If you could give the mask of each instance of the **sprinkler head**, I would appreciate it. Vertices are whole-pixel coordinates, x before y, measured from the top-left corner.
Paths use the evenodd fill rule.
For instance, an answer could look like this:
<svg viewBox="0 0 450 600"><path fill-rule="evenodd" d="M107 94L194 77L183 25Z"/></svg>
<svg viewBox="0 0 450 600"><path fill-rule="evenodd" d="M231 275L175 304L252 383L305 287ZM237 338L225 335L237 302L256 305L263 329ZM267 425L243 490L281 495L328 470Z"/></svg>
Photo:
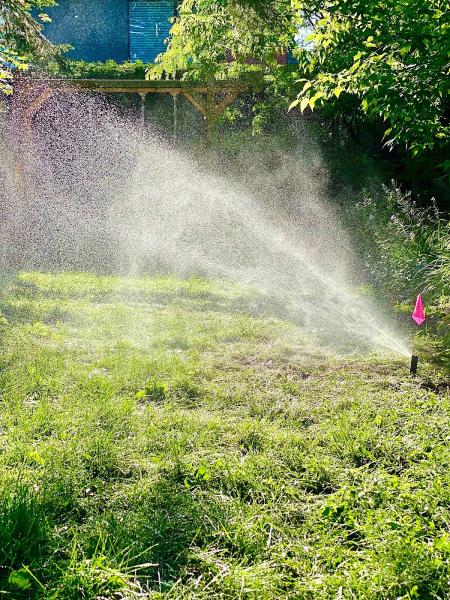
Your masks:
<svg viewBox="0 0 450 600"><path fill-rule="evenodd" d="M412 355L411 360L410 371L411 375L415 376L417 374L418 360L418 356Z"/></svg>

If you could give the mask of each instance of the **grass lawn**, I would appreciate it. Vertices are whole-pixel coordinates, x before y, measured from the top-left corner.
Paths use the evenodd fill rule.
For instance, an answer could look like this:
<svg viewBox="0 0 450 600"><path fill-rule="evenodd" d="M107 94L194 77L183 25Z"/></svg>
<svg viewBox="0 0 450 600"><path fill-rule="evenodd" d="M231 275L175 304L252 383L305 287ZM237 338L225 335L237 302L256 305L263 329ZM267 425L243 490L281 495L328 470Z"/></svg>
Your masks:
<svg viewBox="0 0 450 600"><path fill-rule="evenodd" d="M450 598L450 399L444 375L422 362L419 377L411 380L403 357L352 354L342 357L322 348L301 329L277 317L271 302L230 284L169 278L127 279L80 274L25 273L3 284L0 309L8 322L0 326L0 589L6 598L86 599L179 598L329 599L358 598Z"/></svg>

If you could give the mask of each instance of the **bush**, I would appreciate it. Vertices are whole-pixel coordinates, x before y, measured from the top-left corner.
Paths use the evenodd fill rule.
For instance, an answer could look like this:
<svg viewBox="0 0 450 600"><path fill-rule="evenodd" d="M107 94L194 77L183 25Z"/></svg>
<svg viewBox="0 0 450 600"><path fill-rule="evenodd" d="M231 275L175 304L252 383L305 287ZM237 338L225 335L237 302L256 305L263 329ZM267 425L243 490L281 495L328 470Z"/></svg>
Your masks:
<svg viewBox="0 0 450 600"><path fill-rule="evenodd" d="M96 79L145 79L145 74L148 66L141 61L117 63L113 60L108 60L104 62L88 62L79 60L61 59L58 63L53 65L52 71L52 75L65 78ZM47 71L46 76L49 76Z"/></svg>
<svg viewBox="0 0 450 600"><path fill-rule="evenodd" d="M366 194L363 200L357 203L355 208L347 209L346 218L357 239L357 248L362 260L367 279L376 289L388 294L389 298L397 302L410 301L419 292L426 292L428 303L439 305L450 301L450 225L439 211L433 199L430 206L425 208L420 207L396 187L388 188L384 186L383 193L376 196Z"/></svg>

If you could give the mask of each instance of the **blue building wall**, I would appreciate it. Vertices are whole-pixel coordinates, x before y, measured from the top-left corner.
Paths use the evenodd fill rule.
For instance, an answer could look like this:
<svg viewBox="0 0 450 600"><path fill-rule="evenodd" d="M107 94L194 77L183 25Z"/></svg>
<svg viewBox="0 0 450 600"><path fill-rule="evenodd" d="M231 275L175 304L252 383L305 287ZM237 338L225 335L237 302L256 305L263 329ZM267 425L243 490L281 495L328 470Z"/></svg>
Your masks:
<svg viewBox="0 0 450 600"><path fill-rule="evenodd" d="M44 25L44 33L54 44L70 44L75 48L65 55L70 58L91 61L103 61L111 59L121 62L125 60L142 60L146 62L153 62L156 56L165 50L164 40L168 37L171 25L169 20L174 14L175 0L58 0L58 6L52 7L46 10L53 22Z"/></svg>
<svg viewBox="0 0 450 600"><path fill-rule="evenodd" d="M130 57L131 61L140 60L144 62L153 62L157 55L165 51L165 46L164 42L168 37L171 26L170 19L174 14L174 0L130 0Z"/></svg>
<svg viewBox="0 0 450 600"><path fill-rule="evenodd" d="M128 0L58 0L58 6L47 9L47 12L52 19L52 23L44 25L44 34L55 44L70 44L75 48L65 55L70 58L91 61L104 61L111 58L119 62L129 59L128 13Z"/></svg>

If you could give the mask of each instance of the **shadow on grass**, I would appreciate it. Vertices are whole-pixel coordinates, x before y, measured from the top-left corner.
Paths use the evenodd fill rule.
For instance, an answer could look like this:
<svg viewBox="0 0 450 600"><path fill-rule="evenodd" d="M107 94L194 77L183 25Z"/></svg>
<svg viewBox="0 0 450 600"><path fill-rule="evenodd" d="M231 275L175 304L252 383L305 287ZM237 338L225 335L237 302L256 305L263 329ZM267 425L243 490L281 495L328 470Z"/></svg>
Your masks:
<svg viewBox="0 0 450 600"><path fill-rule="evenodd" d="M195 568L192 563L191 551L194 545L200 547L206 544L212 521L221 509L210 500L206 501L204 496L198 496L170 476L145 489L136 504L118 518L116 512L110 513L108 518L107 533L112 554L129 554L129 568L134 564L149 563L156 565L138 573L149 589L166 591L179 579L185 579L189 570L189 579L195 575Z"/></svg>
<svg viewBox="0 0 450 600"><path fill-rule="evenodd" d="M25 565L40 568L47 551L50 533L50 528L38 490L33 488L30 484L16 482L5 484L0 492L0 590L8 590L15 598L28 597L27 584L21 589L9 584L8 579L12 571L20 569Z"/></svg>
<svg viewBox="0 0 450 600"><path fill-rule="evenodd" d="M44 291L33 282L16 279L13 283L9 283L8 292L0 296L0 310L9 322L22 324L40 321L49 325L59 322L69 322L77 319L77 300L83 299L94 304L120 303L132 309L134 303L147 304L149 308L164 307L204 313L274 319L302 328L306 328L309 334L314 337L318 346L332 348L342 354L352 353L356 350L365 351L374 349L363 335L357 340L353 332L343 329L338 335L334 333L335 327L328 327L325 319L320 323L314 324L308 316L309 307L315 306L318 299L305 293L294 307L282 298L257 292L236 297L205 290L200 292L174 287L173 291L160 291L130 290L125 292L121 290L75 291L68 294L63 290ZM64 299L66 308L58 307L58 301ZM67 301L73 300L73 309L67 309ZM47 302L40 305L39 299ZM14 302L25 299L24 303Z"/></svg>

